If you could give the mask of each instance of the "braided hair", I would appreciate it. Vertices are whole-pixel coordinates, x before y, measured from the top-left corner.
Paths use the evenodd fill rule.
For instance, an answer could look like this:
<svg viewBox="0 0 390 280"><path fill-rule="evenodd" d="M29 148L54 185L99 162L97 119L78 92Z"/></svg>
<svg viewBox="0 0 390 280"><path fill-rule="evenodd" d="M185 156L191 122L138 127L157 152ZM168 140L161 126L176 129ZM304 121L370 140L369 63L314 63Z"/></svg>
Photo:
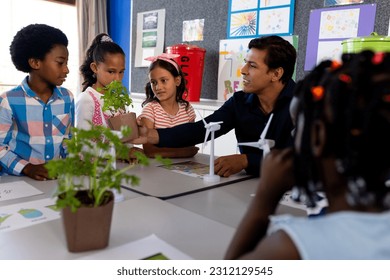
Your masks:
<svg viewBox="0 0 390 280"><path fill-rule="evenodd" d="M303 80L298 83L295 94L299 99L297 118L297 127L302 129L301 135L296 135L296 147L299 151L295 153L295 174L297 186L293 191L300 200L304 200L309 207L315 207L316 192L322 190L321 184L311 148L311 131L315 122L319 120L324 122L326 129L326 136L325 155L335 155L337 172L344 176L347 187L347 202L353 207L367 207L372 206L386 209L390 209L390 61L390 53L374 53L370 51L364 51L358 54L343 55L341 64L330 61L323 61Z"/></svg>
<svg viewBox="0 0 390 280"><path fill-rule="evenodd" d="M187 109L190 103L185 99L187 95L186 80L184 75L180 67L176 68L173 64L161 59L157 59L157 60L151 63L149 67L149 73L154 69L158 67L166 70L171 73L173 77L181 76L181 81L180 85L176 87L176 102L185 104ZM143 106L150 102L155 101L159 102L158 98L154 95L150 82L147 82L145 88L146 98L142 105ZM171 60L176 63L173 59Z"/></svg>
<svg viewBox="0 0 390 280"><path fill-rule="evenodd" d="M90 66L93 62L97 63L105 61L105 56L107 53L114 54L121 54L125 56L123 49L117 44L105 33L100 33L102 34L97 35L86 52L86 56L84 62L80 67L80 71L82 76L84 80L82 84L83 86L82 92L84 91L89 87L96 83L97 79L95 75Z"/></svg>

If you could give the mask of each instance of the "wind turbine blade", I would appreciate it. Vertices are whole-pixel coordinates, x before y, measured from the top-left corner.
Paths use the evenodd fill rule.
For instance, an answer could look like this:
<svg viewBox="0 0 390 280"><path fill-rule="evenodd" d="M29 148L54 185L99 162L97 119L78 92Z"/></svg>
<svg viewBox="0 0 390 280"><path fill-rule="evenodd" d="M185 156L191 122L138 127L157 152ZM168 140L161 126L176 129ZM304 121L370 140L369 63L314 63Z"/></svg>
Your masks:
<svg viewBox="0 0 390 280"><path fill-rule="evenodd" d="M201 117L202 120L205 126L207 125L207 124L203 117Z"/></svg>
<svg viewBox="0 0 390 280"><path fill-rule="evenodd" d="M206 146L207 143L207 139L209 135L210 131L211 130L207 129L206 132L204 140L204 144L203 142L204 146Z"/></svg>
<svg viewBox="0 0 390 280"><path fill-rule="evenodd" d="M199 110L196 109L196 110L198 113L198 114L201 118L205 126L208 124L206 122L200 113Z"/></svg>
<svg viewBox="0 0 390 280"><path fill-rule="evenodd" d="M257 148L261 148L260 147L258 142L245 142L241 143L238 143L239 146L248 146Z"/></svg>
<svg viewBox="0 0 390 280"><path fill-rule="evenodd" d="M260 139L265 139L267 132L273 117L273 112L270 116L268 121L265 127L260 136Z"/></svg>

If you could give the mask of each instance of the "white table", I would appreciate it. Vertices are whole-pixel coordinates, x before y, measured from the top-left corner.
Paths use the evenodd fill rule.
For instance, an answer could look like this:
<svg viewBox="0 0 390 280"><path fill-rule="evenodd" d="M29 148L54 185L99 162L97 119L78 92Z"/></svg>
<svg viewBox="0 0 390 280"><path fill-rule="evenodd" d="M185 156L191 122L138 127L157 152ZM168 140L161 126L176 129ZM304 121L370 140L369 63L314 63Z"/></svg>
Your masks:
<svg viewBox="0 0 390 280"><path fill-rule="evenodd" d="M108 248L114 248L142 238L153 233L179 250L195 259L222 259L229 243L234 233L235 229L169 203L153 197L138 197L115 204L111 230L110 242ZM68 253L66 246L65 236L61 219L50 221L21 229L0 234L0 259L71 259L86 258L90 255L100 251L92 251L80 253ZM125 254L119 259L127 259ZM111 254L107 254L107 259L111 258Z"/></svg>
<svg viewBox="0 0 390 280"><path fill-rule="evenodd" d="M20 176L4 175L0 177L0 183L11 183L17 185L21 182L26 182L44 193L38 195L9 200L0 201L0 207L3 206L19 203L42 199L52 197L57 186L57 180L38 181L25 176ZM121 189L125 199L129 199L141 196L140 194L129 191L125 189Z"/></svg>
<svg viewBox="0 0 390 280"><path fill-rule="evenodd" d="M136 165L134 168L129 170L128 172L137 176L140 178L140 186L132 186L129 184L124 183L123 186L128 189L138 193L163 199L167 199L211 189L246 180L247 180L253 177L243 172L226 178L221 177L220 182L210 183L204 182L203 179L177 173L171 170L161 167L162 164L155 161L156 160L151 160L151 164L147 166ZM191 161L197 162L209 165L209 156L204 154L198 154L192 158L172 159L172 163ZM118 164L118 168L122 168L122 164Z"/></svg>
<svg viewBox="0 0 390 280"><path fill-rule="evenodd" d="M239 182L224 186L220 188L211 189L205 192L201 192L166 200L168 202L204 216L232 227L237 228L247 209L257 189L259 178L252 178L252 179ZM287 213L299 216L305 216L307 212L300 209L279 204L276 214L283 214Z"/></svg>

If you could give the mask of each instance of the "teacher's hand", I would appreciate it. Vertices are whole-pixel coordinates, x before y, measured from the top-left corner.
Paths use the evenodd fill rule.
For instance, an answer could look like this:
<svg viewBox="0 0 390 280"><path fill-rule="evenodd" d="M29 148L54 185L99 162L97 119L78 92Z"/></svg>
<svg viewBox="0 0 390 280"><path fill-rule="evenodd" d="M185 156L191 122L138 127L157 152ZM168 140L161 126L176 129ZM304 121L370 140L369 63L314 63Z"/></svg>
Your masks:
<svg viewBox="0 0 390 280"><path fill-rule="evenodd" d="M241 171L247 167L248 163L246 155L242 154L233 154L235 155L230 155L218 157L215 161L214 167L215 173L216 174L222 177L228 177Z"/></svg>

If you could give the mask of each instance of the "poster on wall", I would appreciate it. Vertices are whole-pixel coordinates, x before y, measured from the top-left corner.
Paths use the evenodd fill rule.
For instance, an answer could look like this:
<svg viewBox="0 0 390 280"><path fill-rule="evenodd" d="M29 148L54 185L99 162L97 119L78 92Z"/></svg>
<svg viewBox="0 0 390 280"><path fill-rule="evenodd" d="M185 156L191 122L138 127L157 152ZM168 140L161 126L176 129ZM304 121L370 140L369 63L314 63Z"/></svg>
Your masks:
<svg viewBox="0 0 390 280"><path fill-rule="evenodd" d="M363 3L365 1L363 0L324 0L324 4L325 8L327 6L344 5L355 4Z"/></svg>
<svg viewBox="0 0 390 280"><path fill-rule="evenodd" d="M183 21L183 23L182 42L203 41L204 20L205 19L194 19L196 20Z"/></svg>
<svg viewBox="0 0 390 280"><path fill-rule="evenodd" d="M248 43L252 39L248 38L246 39L230 39L220 40L219 53L218 85L218 100L224 101L228 99L232 96L234 92L241 90L242 86L242 82L241 69L244 65L244 60L248 51ZM294 35L295 36L281 36L288 41L298 50L298 36ZM295 81L295 72L293 78Z"/></svg>
<svg viewBox="0 0 390 280"><path fill-rule="evenodd" d="M227 38L251 38L266 35L291 35L293 31L294 14L295 0L229 0L229 8L227 30Z"/></svg>
<svg viewBox="0 0 390 280"><path fill-rule="evenodd" d="M304 71L309 71L315 67L320 62L327 59L340 60L342 52L342 41L351 38L370 35L374 28L376 8L376 4L369 4L365 5L358 5L328 8L312 10L310 14Z"/></svg>
<svg viewBox="0 0 390 280"><path fill-rule="evenodd" d="M135 63L134 67L148 67L151 61L146 61L144 60L146 57L153 56L160 54L164 51L164 42L165 20L165 9L158 10L145 12L137 13L137 33L136 42L135 59Z"/></svg>

